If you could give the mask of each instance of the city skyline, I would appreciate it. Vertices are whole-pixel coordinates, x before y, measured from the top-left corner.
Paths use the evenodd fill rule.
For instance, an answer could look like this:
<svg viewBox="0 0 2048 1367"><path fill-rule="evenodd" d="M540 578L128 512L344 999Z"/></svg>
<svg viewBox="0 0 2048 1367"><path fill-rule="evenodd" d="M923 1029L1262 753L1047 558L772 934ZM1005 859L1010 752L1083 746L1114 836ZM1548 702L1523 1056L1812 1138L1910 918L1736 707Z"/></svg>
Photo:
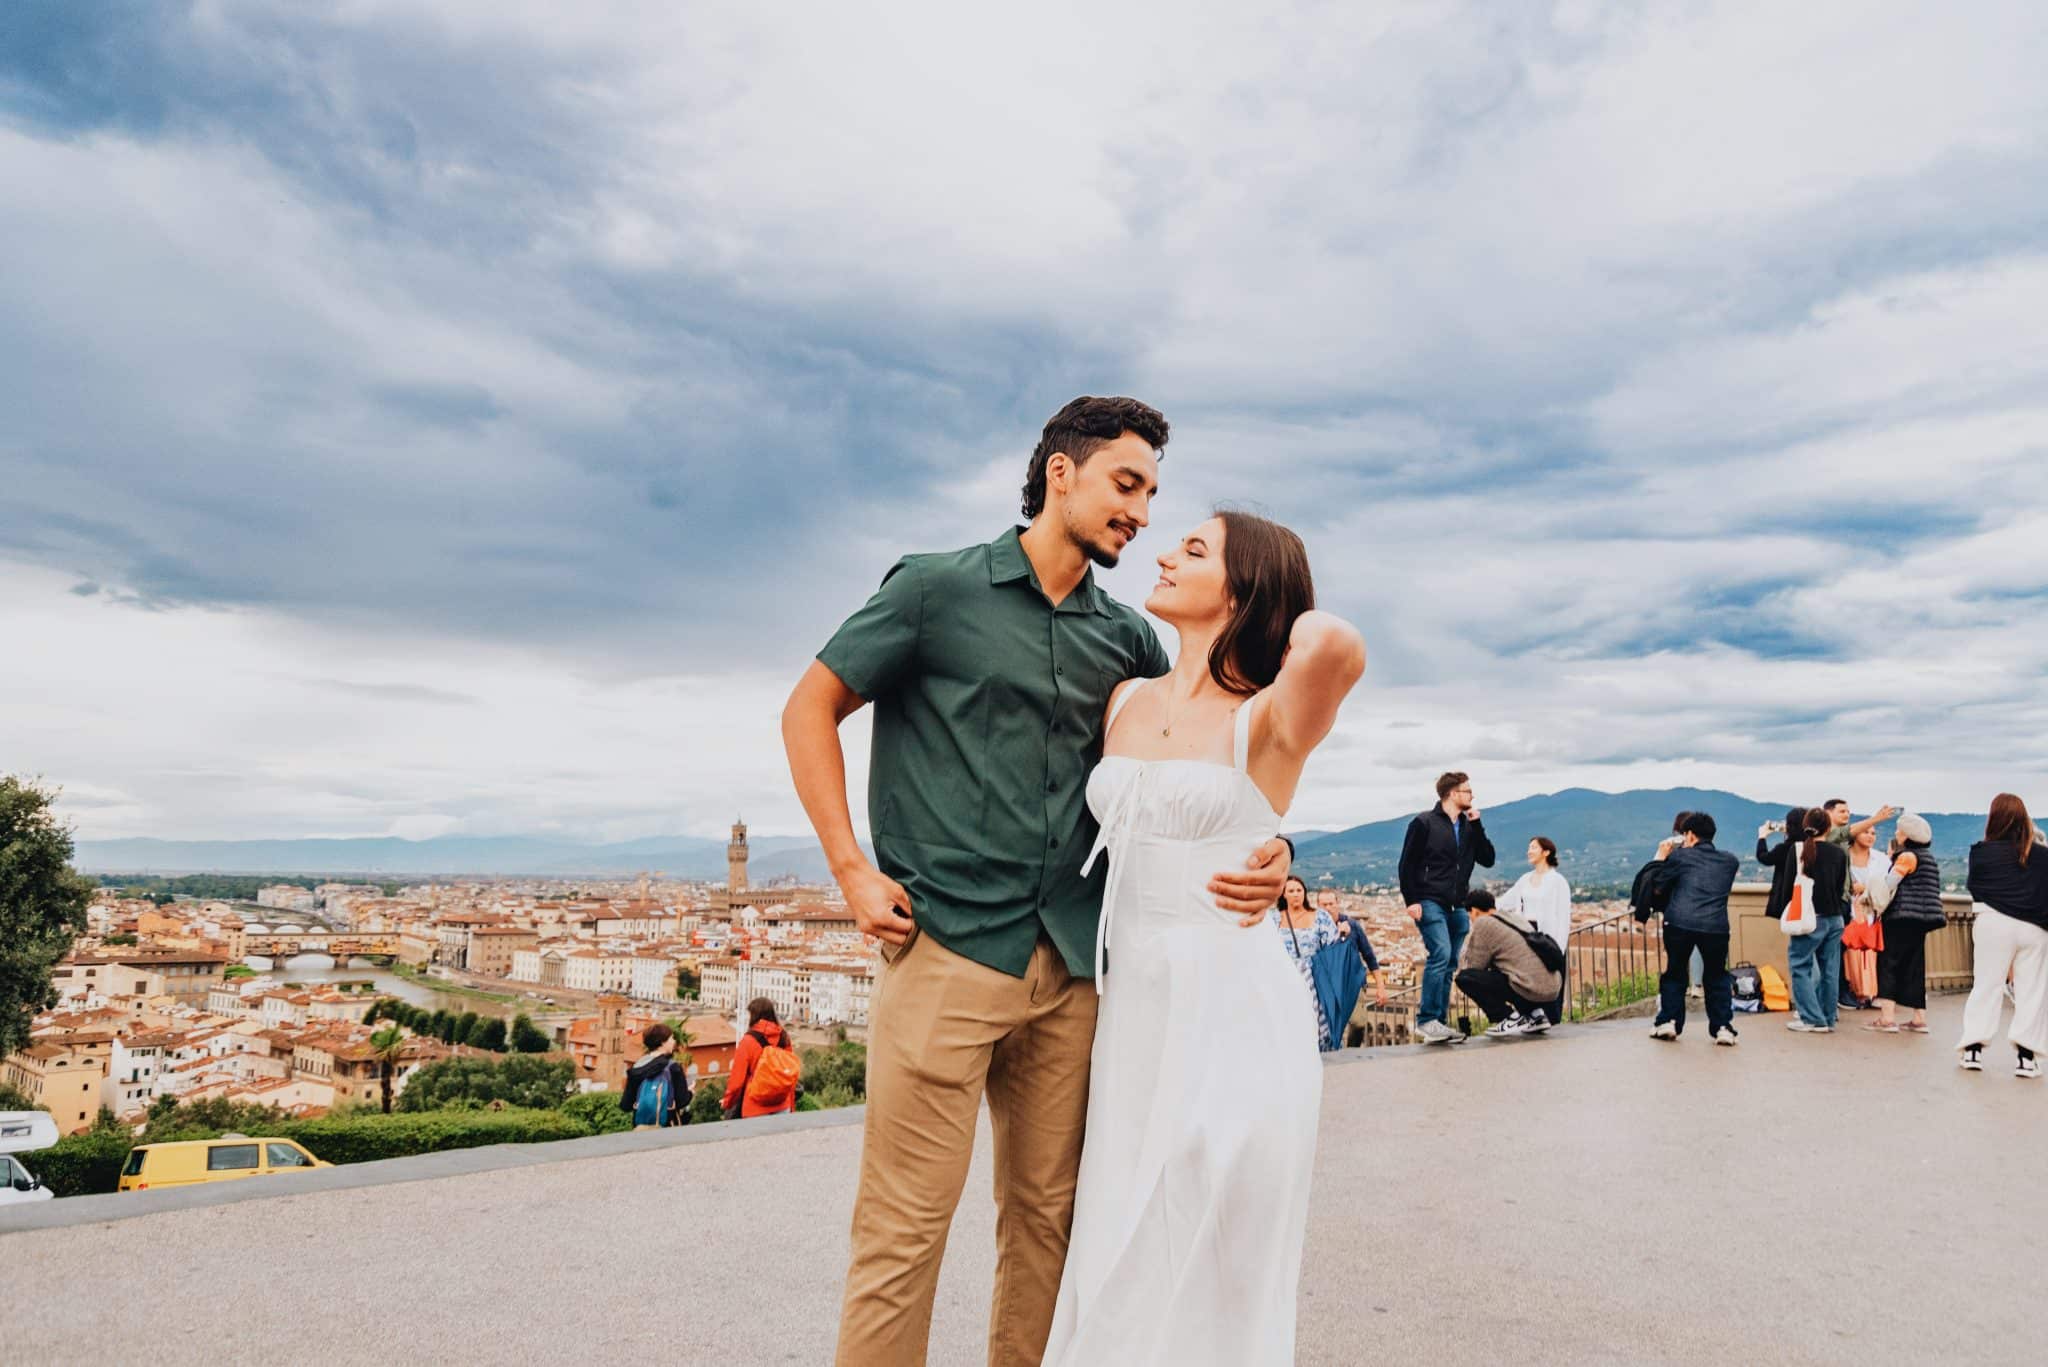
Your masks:
<svg viewBox="0 0 2048 1367"><path fill-rule="evenodd" d="M2039 790L2048 757L2016 742L2048 724L2048 346L2048 28L2027 5L1722 7L1648 14L1598 3L1280 18L1151 13L692 14L648 3L593 17L543 5L362 5L334 15L252 0L194 10L21 4L0 23L0 170L0 217L27 268L0 279L10 432L0 443L1 766L58 782L81 838L720 834L738 809L762 837L806 833L782 761L775 714L808 657L899 554L984 541L1011 523L1025 459L1046 415L1077 392L1136 393L1174 421L1152 524L1104 584L1138 604L1154 556L1221 499L1253 501L1302 531L1325 605L1359 623L1373 656L1365 682L1305 777L1289 826L1336 829L1422 806L1440 769L1471 770L1482 806L1565 788L1708 787L1979 812L1997 789ZM846 728L860 820L865 720Z"/></svg>

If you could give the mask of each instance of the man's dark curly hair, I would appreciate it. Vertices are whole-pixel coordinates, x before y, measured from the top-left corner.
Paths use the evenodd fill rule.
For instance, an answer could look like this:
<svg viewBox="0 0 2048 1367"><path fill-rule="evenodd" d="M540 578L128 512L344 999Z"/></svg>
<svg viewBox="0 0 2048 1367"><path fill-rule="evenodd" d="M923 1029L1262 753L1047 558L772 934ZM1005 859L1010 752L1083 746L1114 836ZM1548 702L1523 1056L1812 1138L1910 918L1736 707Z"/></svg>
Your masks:
<svg viewBox="0 0 2048 1367"><path fill-rule="evenodd" d="M1022 493L1022 513L1027 520L1035 519L1044 507L1047 484L1047 465L1051 455L1064 452L1079 467L1103 446L1130 431L1140 436L1159 454L1170 437L1168 420L1156 409L1132 398L1081 396L1064 405L1047 423L1032 455Z"/></svg>

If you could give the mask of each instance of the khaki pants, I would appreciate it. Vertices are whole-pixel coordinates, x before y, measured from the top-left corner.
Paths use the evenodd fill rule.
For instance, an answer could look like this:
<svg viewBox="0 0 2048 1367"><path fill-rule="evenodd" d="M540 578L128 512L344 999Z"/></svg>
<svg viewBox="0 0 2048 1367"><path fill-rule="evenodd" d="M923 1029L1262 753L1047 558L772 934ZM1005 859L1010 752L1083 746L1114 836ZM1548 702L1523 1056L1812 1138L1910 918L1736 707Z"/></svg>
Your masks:
<svg viewBox="0 0 2048 1367"><path fill-rule="evenodd" d="M1040 939L1023 979L987 968L919 934L883 971L871 1019L863 1152L836 1362L842 1367L903 1367L925 1361L936 1283L951 1221L968 1172L980 1104L985 1092L993 1124L998 1256L987 1352L992 1367L1038 1364L1044 1351L1066 1254L1084 1125L1097 999L1092 981L1074 979L1049 941Z"/></svg>

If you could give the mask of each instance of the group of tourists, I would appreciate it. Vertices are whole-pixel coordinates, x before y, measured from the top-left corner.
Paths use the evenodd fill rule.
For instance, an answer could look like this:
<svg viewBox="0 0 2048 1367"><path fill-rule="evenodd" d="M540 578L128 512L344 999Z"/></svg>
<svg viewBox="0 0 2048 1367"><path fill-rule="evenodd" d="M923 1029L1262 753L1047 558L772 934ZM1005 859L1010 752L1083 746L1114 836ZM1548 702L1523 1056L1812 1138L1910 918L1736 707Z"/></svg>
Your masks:
<svg viewBox="0 0 2048 1367"><path fill-rule="evenodd" d="M1774 875L1765 911L1785 929L1795 1033L1834 1033L1842 1010L1875 1009L1863 1030L1887 1034L1927 1034L1926 940L1948 924L1940 863L1928 820L1888 805L1869 818L1853 820L1847 803L1837 798L1813 808L1796 808L1759 830L1756 856ZM1969 851L1965 883L1974 904L1974 980L1956 1047L1961 1068L1978 1072L2008 1000L2014 1009L2007 1036L2015 1051L2014 1072L2020 1078L2040 1077L2039 1053L2048 1047L2048 852L2021 797L2001 792L1991 803L1984 834ZM1886 848L1878 849L1879 826L1894 822Z"/></svg>

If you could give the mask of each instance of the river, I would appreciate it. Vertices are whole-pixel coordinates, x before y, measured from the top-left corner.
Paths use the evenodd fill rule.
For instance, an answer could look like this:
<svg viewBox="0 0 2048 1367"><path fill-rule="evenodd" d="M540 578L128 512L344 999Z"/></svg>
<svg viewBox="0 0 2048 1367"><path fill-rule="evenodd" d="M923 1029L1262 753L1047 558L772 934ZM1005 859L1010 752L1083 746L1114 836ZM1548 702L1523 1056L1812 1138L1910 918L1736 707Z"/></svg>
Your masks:
<svg viewBox="0 0 2048 1367"><path fill-rule="evenodd" d="M260 956L247 956L248 966L283 983L311 985L345 981L371 983L378 994L396 998L427 1010L447 1010L457 1014L470 1011L509 1020L523 1009L539 1023L557 1013L537 1000L528 998L503 1003L457 992L444 991L397 974L368 960L352 959L345 965L338 965L331 956L309 952L287 959L281 967L271 967L272 961Z"/></svg>

